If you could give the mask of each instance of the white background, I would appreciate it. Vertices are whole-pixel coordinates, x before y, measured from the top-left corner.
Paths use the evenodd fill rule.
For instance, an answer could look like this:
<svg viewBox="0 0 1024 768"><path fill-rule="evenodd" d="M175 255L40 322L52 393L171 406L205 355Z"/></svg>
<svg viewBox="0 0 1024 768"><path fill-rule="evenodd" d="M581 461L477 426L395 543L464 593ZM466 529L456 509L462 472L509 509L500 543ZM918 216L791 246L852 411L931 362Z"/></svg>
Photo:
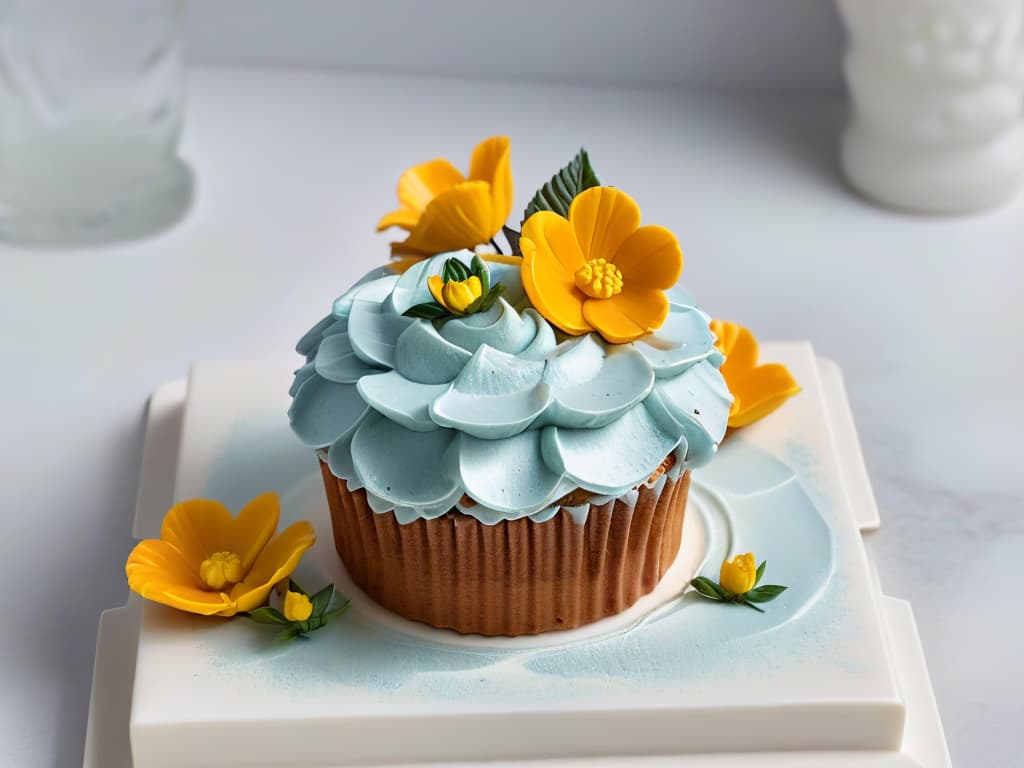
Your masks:
<svg viewBox="0 0 1024 768"><path fill-rule="evenodd" d="M128 553L146 398L157 384L184 374L191 359L268 357L293 366L293 342L357 275L385 258L387 237L372 233L377 216L394 206L394 181L407 165L441 154L464 166L475 140L499 132L511 135L518 201L524 204L534 187L585 143L604 179L635 194L647 220L676 230L686 257L683 282L715 316L742 321L766 339L808 338L843 367L882 513L883 529L869 538L887 593L912 600L956 766L1018 766L1021 614L1017 597L1024 526L1020 452L1024 261L1024 198L989 214L956 218L913 217L879 210L850 194L836 174L836 140L846 110L835 89L838 35L827 3L780 2L793 15L777 20L756 1L707 4L653 4L678 22L679 45L647 46L620 11L614 29L629 31L617 50L652 56L650 66L586 69L596 79L615 75L618 86L353 76L296 67L305 48L319 68L331 63L330 34L314 19L275 19L267 4L246 17L240 1L212 0L196 5L191 34L200 59L252 60L262 48L291 70L201 68L195 72L183 153L199 178L197 204L180 227L148 241L101 249L53 252L0 246L0 464L2 476L0 560L7 570L0 639L0 765L31 768L80 764L98 613L125 600L123 562ZM384 18L411 3L393 4L351 41L383 62ZM532 54L513 75L556 81ZM520 39L544 24L518 20L510 28ZM670 38L667 24L646 24L656 41ZM636 87L643 71L658 82ZM302 3L330 15L327 3ZM436 30L446 51L455 40ZM411 45L420 36L394 32ZM352 28L339 16L337 34Z"/></svg>

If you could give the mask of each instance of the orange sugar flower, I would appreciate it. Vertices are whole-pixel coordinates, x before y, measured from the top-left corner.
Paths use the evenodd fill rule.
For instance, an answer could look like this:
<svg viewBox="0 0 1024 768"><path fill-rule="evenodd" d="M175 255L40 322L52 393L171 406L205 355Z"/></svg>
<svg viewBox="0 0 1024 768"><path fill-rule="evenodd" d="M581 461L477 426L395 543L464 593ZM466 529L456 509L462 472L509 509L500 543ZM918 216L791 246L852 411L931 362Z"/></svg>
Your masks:
<svg viewBox="0 0 1024 768"><path fill-rule="evenodd" d="M196 499L179 503L170 509L163 520L160 538L141 541L128 556L126 572L130 588L145 598L184 611L205 615L232 616L239 612L249 612L264 604L273 586L291 575L302 556L315 541L312 525L300 520L275 536L279 518L279 502L276 494L268 493L252 499L235 518L220 502Z"/></svg>
<svg viewBox="0 0 1024 768"><path fill-rule="evenodd" d="M406 240L392 244L392 255L411 257L403 260L405 267L420 259L440 253L471 248L487 242L499 232L507 220L513 204L513 183L510 165L510 146L508 137L492 137L478 144L472 152L468 179L446 159L438 158L412 167L400 176L397 190L400 207L384 216L377 225L378 232L395 225L409 232Z"/></svg>
<svg viewBox="0 0 1024 768"><path fill-rule="evenodd" d="M743 427L766 416L779 407L789 398L800 392L800 387L785 366L777 363L758 364L759 350L757 340L747 328L736 324L715 319L711 323L711 330L717 337L716 346L727 358L720 370L734 398L728 419L728 427L733 428Z"/></svg>
<svg viewBox="0 0 1024 768"><path fill-rule="evenodd" d="M570 205L567 219L551 211L536 212L524 223L520 245L523 255L522 282L532 304L545 318L570 335L581 335L595 330L610 343L628 343L662 326L669 312L669 302L664 292L676 283L682 271L682 255L677 240L667 228L654 225L640 226L640 210L632 197L612 187L592 187L579 194Z"/></svg>

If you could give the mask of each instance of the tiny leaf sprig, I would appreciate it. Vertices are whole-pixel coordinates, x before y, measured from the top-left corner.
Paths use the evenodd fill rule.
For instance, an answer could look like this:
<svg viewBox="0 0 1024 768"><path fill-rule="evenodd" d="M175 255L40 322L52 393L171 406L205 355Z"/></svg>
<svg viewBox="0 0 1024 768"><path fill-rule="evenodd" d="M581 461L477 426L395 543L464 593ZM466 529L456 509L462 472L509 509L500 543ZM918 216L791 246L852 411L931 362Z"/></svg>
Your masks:
<svg viewBox="0 0 1024 768"><path fill-rule="evenodd" d="M552 178L538 189L523 213L523 223L539 211L552 211L563 217L567 217L569 208L575 197L590 187L600 186L600 181L590 162L589 155L582 147L569 163L558 171Z"/></svg>
<svg viewBox="0 0 1024 768"><path fill-rule="evenodd" d="M724 561L721 569L719 583L703 576L697 576L691 581L691 585L697 594L707 599L722 602L742 604L759 612L765 613L757 604L771 602L788 588L780 585L759 585L766 568L766 560L762 562L754 569L754 553L746 553Z"/></svg>
<svg viewBox="0 0 1024 768"><path fill-rule="evenodd" d="M275 642L287 642L299 636L305 636L326 626L332 620L346 611L351 603L346 599L338 607L330 609L335 597L335 587L330 583L311 597L294 579L289 579L288 589L282 602L283 611L270 606L261 607L249 613L248 617L256 623L277 625L283 628L275 637Z"/></svg>
<svg viewBox="0 0 1024 768"><path fill-rule="evenodd" d="M474 255L468 268L460 259L450 258L445 261L440 274L428 277L428 287L435 301L417 304L402 313L408 317L433 320L449 317L458 317L488 311L505 289L502 283L491 285L489 269L478 255Z"/></svg>

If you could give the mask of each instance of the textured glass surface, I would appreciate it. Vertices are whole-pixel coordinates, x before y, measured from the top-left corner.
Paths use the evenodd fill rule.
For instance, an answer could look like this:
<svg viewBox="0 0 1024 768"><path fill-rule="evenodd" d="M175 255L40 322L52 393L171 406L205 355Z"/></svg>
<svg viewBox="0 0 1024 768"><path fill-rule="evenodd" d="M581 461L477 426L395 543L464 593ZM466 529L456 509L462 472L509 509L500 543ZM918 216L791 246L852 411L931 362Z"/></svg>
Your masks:
<svg viewBox="0 0 1024 768"><path fill-rule="evenodd" d="M13 240L46 243L87 243L143 235L174 223L188 206L191 187L189 174L175 154L182 125L185 77L182 37L185 0L0 0L0 236Z"/></svg>

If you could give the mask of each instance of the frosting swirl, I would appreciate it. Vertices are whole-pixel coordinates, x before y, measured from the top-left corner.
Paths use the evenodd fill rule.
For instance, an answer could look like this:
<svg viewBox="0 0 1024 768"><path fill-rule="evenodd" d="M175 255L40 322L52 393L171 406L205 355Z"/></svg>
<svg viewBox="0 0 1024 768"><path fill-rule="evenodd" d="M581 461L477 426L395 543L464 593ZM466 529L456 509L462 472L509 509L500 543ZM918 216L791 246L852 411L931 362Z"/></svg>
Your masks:
<svg viewBox="0 0 1024 768"><path fill-rule="evenodd" d="M295 372L289 416L294 433L305 443L324 452L331 471L353 489L364 488L371 507L378 512L394 510L400 522L436 517L455 507L489 524L525 516L541 521L555 513L554 501L577 488L617 497L646 481L667 455L675 451L674 475L709 461L724 434L731 398L718 369L724 359L714 346L708 318L681 289L670 292L671 313L659 331L627 344L608 344L596 334L566 338L527 304L517 265L491 264L491 280L506 285L504 296L487 311L439 322L402 316L408 308L431 299L425 283L453 254L444 254L416 264L400 277L383 268L369 273L334 303L333 311L305 334L296 346L307 362Z"/></svg>

